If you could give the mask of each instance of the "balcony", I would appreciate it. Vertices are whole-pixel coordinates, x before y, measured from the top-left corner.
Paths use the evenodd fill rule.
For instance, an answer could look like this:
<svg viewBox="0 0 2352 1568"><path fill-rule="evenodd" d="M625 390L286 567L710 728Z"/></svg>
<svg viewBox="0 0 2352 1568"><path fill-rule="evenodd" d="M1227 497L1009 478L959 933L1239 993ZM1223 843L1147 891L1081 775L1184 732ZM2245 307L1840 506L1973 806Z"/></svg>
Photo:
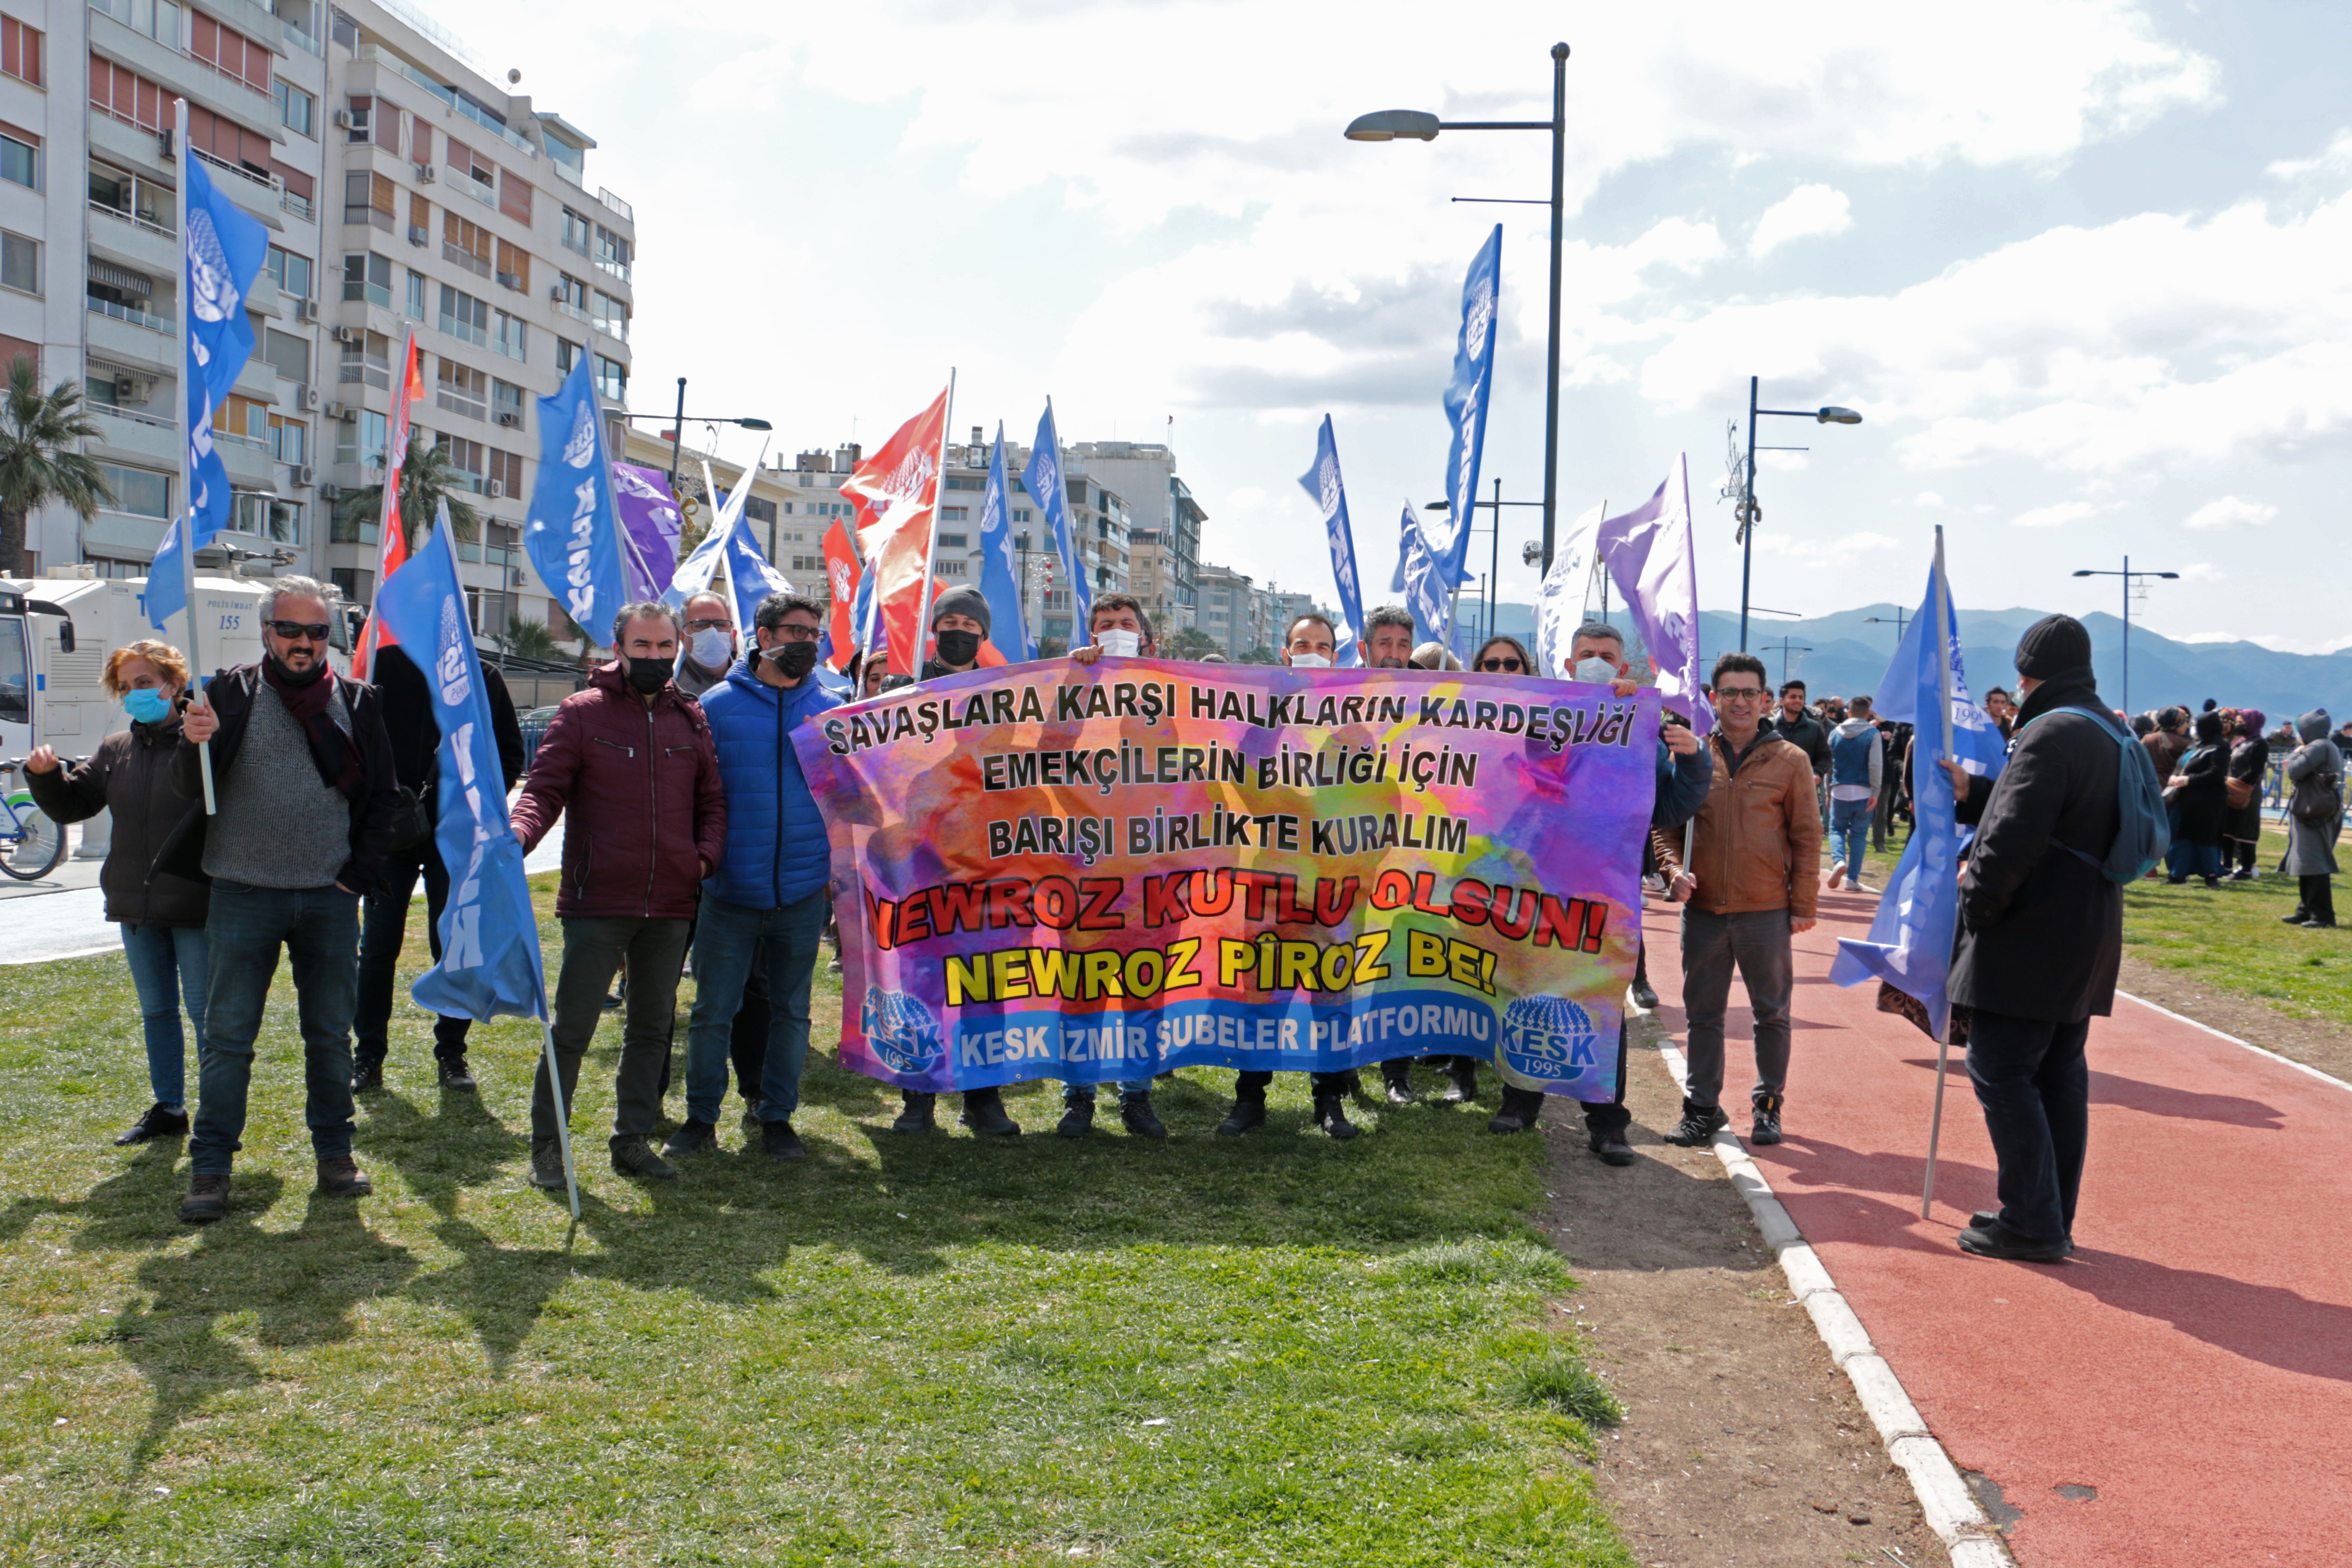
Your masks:
<svg viewBox="0 0 2352 1568"><path fill-rule="evenodd" d="M520 274L503 271L496 273L495 279L499 286L511 291L523 292L526 286L523 279Z"/></svg>
<svg viewBox="0 0 2352 1568"><path fill-rule="evenodd" d="M93 199L88 203L90 212L106 215L142 231L168 239L174 237L174 230L166 223L157 220L161 214L154 216Z"/></svg>
<svg viewBox="0 0 2352 1568"><path fill-rule="evenodd" d="M456 244L445 240L441 248L444 258L484 278L493 277L493 269L489 259L467 250Z"/></svg>
<svg viewBox="0 0 2352 1568"><path fill-rule="evenodd" d="M141 426L168 430L177 428L173 419L139 412L114 405L93 403L86 405L93 411L106 417L120 419Z"/></svg>
<svg viewBox="0 0 2352 1568"><path fill-rule="evenodd" d="M438 317L438 328L444 332L478 346L488 346L489 340L487 329L445 313Z"/></svg>
<svg viewBox="0 0 2352 1568"><path fill-rule="evenodd" d="M395 233L395 224L392 214L371 206L354 206L347 205L344 209L344 224L350 226L371 226L387 234Z"/></svg>
<svg viewBox="0 0 2352 1568"><path fill-rule="evenodd" d="M389 391L392 384L388 360L370 355L363 359L344 359L339 365L338 384L362 384Z"/></svg>
<svg viewBox="0 0 2352 1568"><path fill-rule="evenodd" d="M555 310L559 314L572 318L584 325L595 325L586 310L566 300L560 299L553 301Z"/></svg>
<svg viewBox="0 0 2352 1568"><path fill-rule="evenodd" d="M480 400L467 397L445 385L436 389L436 406L478 421L487 418L488 405Z"/></svg>
<svg viewBox="0 0 2352 1568"><path fill-rule="evenodd" d="M597 195L598 201L626 221L634 224L634 212L633 205L608 189L600 187Z"/></svg>
<svg viewBox="0 0 2352 1568"><path fill-rule="evenodd" d="M597 257L594 263L597 268L625 283L631 282L631 265L609 257Z"/></svg>
<svg viewBox="0 0 2352 1568"><path fill-rule="evenodd" d="M289 189L282 191L279 203L281 210L305 222L315 222L315 207L311 199L301 195Z"/></svg>
<svg viewBox="0 0 2352 1568"><path fill-rule="evenodd" d="M107 316L169 336L175 333L175 323L169 318L154 315L131 307L93 297L87 297L86 301L89 312Z"/></svg>

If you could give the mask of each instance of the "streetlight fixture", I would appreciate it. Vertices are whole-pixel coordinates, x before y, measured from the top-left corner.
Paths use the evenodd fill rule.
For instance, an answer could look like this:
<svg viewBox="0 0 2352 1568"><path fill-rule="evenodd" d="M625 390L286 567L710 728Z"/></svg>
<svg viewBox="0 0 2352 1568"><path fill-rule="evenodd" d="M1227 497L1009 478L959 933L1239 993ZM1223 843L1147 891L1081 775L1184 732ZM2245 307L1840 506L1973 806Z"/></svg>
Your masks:
<svg viewBox="0 0 2352 1568"><path fill-rule="evenodd" d="M1353 142L1381 142L1401 140L1433 141L1442 131L1543 131L1551 133L1552 153L1549 206L1551 210L1546 431L1541 562L1548 574L1555 542L1564 200L1565 68L1571 50L1561 41L1549 49L1553 68L1552 117L1548 121L1445 121L1428 112L1396 109L1362 115L1351 121L1343 134Z"/></svg>
<svg viewBox="0 0 2352 1568"><path fill-rule="evenodd" d="M678 395L672 433L673 456L668 477L673 498L677 493L683 426L687 420L684 410L687 378L681 375L677 380ZM751 431L768 432L772 430L772 423L764 419L753 417L715 418L698 417L697 423L734 425ZM625 420L658 419L660 416L650 414L624 414Z"/></svg>
<svg viewBox="0 0 2352 1568"><path fill-rule="evenodd" d="M1748 426L1743 492L1738 500L1739 538L1743 547L1740 651L1748 649L1752 547L1756 526L1761 517L1754 495L1757 417L1762 416L1811 418L1822 424L1859 425L1863 416L1856 411L1838 405L1824 405L1812 410L1780 410L1758 407L1759 378L1751 376ZM1767 447L1763 449L1804 450Z"/></svg>
<svg viewBox="0 0 2352 1568"><path fill-rule="evenodd" d="M1886 617L1871 616L1864 619L1864 624L1895 624L1897 628L1898 645L1905 634L1906 626L1910 618L1906 611L1898 606L1891 621Z"/></svg>
<svg viewBox="0 0 2352 1568"><path fill-rule="evenodd" d="M2129 565L2128 554L2123 556L2123 568L2119 571L2091 569L2075 570L2072 574L2077 578L2113 574L2123 580L2122 706L2127 715L2131 710L2128 699L2129 667L2128 660L2131 597L2136 580L2147 578L2176 580L2181 575L2178 572L2141 570L2135 572Z"/></svg>

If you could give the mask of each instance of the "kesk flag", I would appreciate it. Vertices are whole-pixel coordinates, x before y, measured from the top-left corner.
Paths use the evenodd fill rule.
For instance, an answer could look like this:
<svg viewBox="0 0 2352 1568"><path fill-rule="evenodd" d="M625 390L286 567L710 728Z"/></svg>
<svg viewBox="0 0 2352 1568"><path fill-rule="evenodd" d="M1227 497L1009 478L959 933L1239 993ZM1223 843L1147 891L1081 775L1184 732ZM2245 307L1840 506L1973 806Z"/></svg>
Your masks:
<svg viewBox="0 0 2352 1568"><path fill-rule="evenodd" d="M823 538L823 549L829 591L829 604L822 658L836 670L845 671L858 647L853 611L859 594L861 568L845 519L835 518Z"/></svg>
<svg viewBox="0 0 2352 1568"><path fill-rule="evenodd" d="M1449 507L1428 543L1448 582L1463 576L1475 516L1474 511L1491 388L1499 289L1499 256L1503 226L1498 223L1473 260L1465 279L1456 353L1443 404L1450 433L1445 487Z"/></svg>
<svg viewBox="0 0 2352 1568"><path fill-rule="evenodd" d="M1344 618L1342 647L1335 650L1335 663L1353 663L1360 655L1363 628L1361 594L1351 531L1330 416L1327 415L1318 432L1316 463L1297 482L1317 503L1326 533Z"/></svg>
<svg viewBox="0 0 2352 1568"><path fill-rule="evenodd" d="M907 421L872 457L866 458L842 485L840 494L856 507L859 549L870 574L891 673L918 674L928 636L925 608L920 602L928 572L950 395L945 389L924 412Z"/></svg>
<svg viewBox="0 0 2352 1568"><path fill-rule="evenodd" d="M748 644L759 604L772 594L793 592L793 585L787 577L772 564L761 548L747 515L739 512L728 535L727 558L729 578L736 605L737 623Z"/></svg>
<svg viewBox="0 0 2352 1568"><path fill-rule="evenodd" d="M181 553L184 534L194 534L188 554L205 546L230 521L234 502L230 480L212 440L212 412L227 396L250 356L256 338L244 301L267 257L268 230L216 190L200 160L185 159L181 284L185 313L182 374L186 504L194 518L188 528L169 530L150 570L145 602L150 622L158 629L186 603L187 565Z"/></svg>
<svg viewBox="0 0 2352 1568"><path fill-rule="evenodd" d="M1577 626L1583 623L1585 603L1592 570L1596 541L1606 504L1577 517L1556 541L1553 560L1539 588L1536 605L1535 652L1539 668L1566 679L1569 656Z"/></svg>
<svg viewBox="0 0 2352 1568"><path fill-rule="evenodd" d="M992 451L979 532L982 553L980 590L991 607L990 646L1003 662L1015 663L1036 658L1035 643L1026 626L1010 525L1003 427L1000 424Z"/></svg>
<svg viewBox="0 0 2352 1568"><path fill-rule="evenodd" d="M399 484L409 446L413 406L424 397L421 359L412 327L404 332L399 395L394 399L379 512L379 556L374 582L385 584L408 558L407 521L400 512ZM374 648L394 641L372 608L352 662L352 678L366 681Z"/></svg>
<svg viewBox="0 0 2352 1568"><path fill-rule="evenodd" d="M1938 714L1949 703L1951 754L1969 773L1996 776L2006 756L1997 724L1969 698L1962 668L1959 634L1944 565L1939 529L1926 595L1880 685L1879 717L1914 723L1915 829L1882 896L1867 939L1842 938L1829 976L1843 987L1878 978L1923 1004L1934 1038L1945 1040L1950 1014L1947 986L1958 912L1958 879L1961 840L1952 784L1944 770L1945 726Z"/></svg>
<svg viewBox="0 0 2352 1568"><path fill-rule="evenodd" d="M450 890L440 920L441 957L411 988L415 1003L435 1013L484 1020L501 1016L548 1016L537 925L525 879L522 850L509 826L503 776L478 653L466 618L464 595L445 505L417 554L378 589L374 611L425 675L440 739L434 794L437 809L436 847L450 874Z"/></svg>
<svg viewBox="0 0 2352 1568"><path fill-rule="evenodd" d="M1605 1102L1613 1093L1622 1000L1634 960L1640 841L1654 805L1658 697L1532 679L1409 670L1314 670L1141 660L1110 667L1052 663L951 676L835 710L793 736L828 827L845 969L843 1061L875 1078L917 1090L962 1089L1051 1077L1073 1083L1142 1078L1188 1063L1253 1069L1341 1070L1406 1054L1465 1054L1500 1064L1507 1081Z"/></svg>
<svg viewBox="0 0 2352 1568"><path fill-rule="evenodd" d="M1675 466L1653 497L1639 508L1600 522L1596 543L1601 559L1615 581L1655 667L1657 684L1668 705L1687 715L1696 734L1706 735L1715 720L1704 692L1706 679L1700 659L1696 574L1685 456L1678 455Z"/></svg>
<svg viewBox="0 0 2352 1568"><path fill-rule="evenodd" d="M590 356L583 354L556 394L538 399L541 447L539 470L522 538L529 560L565 613L593 644L610 637L612 618L628 598L598 397L590 374Z"/></svg>
<svg viewBox="0 0 2352 1568"><path fill-rule="evenodd" d="M1070 646L1076 647L1090 634L1093 585L1076 551L1055 416L1049 400L1039 423L1031 460L1023 472L1024 485L1047 521L1062 569L1070 586L1075 615Z"/></svg>

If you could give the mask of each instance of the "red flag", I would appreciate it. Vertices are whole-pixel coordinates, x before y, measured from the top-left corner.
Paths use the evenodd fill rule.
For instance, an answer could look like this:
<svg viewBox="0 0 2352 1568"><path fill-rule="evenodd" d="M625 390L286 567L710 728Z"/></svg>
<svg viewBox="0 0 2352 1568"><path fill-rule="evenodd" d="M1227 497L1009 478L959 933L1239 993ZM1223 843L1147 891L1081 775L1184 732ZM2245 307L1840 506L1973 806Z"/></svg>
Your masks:
<svg viewBox="0 0 2352 1568"><path fill-rule="evenodd" d="M834 668L845 672L857 651L857 639L852 617L861 569L846 522L837 517L824 537L823 545L830 597L828 627Z"/></svg>
<svg viewBox="0 0 2352 1568"><path fill-rule="evenodd" d="M859 552L876 574L875 590L883 622L890 673L918 674L928 637L921 609L950 394L945 389L927 410L904 425L845 481L840 493L854 502Z"/></svg>
<svg viewBox="0 0 2352 1568"><path fill-rule="evenodd" d="M423 400L425 389L413 327L404 333L400 393L394 398L379 521L379 559L375 580L378 588L409 558L404 526L398 505L399 477L409 446L413 405ZM352 658L352 674L355 679L367 680L373 648L395 641L372 612Z"/></svg>

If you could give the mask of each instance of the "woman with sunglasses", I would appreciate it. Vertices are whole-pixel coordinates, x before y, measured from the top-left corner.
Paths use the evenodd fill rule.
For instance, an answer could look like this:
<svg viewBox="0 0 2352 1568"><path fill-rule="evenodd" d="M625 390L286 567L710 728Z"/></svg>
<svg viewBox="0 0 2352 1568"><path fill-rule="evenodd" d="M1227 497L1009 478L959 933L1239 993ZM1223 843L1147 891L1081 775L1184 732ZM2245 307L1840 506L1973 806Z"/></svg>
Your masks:
<svg viewBox="0 0 2352 1568"><path fill-rule="evenodd" d="M1538 675L1534 660L1519 639L1507 636L1498 636L1486 639L1469 667L1477 671L1512 675Z"/></svg>

